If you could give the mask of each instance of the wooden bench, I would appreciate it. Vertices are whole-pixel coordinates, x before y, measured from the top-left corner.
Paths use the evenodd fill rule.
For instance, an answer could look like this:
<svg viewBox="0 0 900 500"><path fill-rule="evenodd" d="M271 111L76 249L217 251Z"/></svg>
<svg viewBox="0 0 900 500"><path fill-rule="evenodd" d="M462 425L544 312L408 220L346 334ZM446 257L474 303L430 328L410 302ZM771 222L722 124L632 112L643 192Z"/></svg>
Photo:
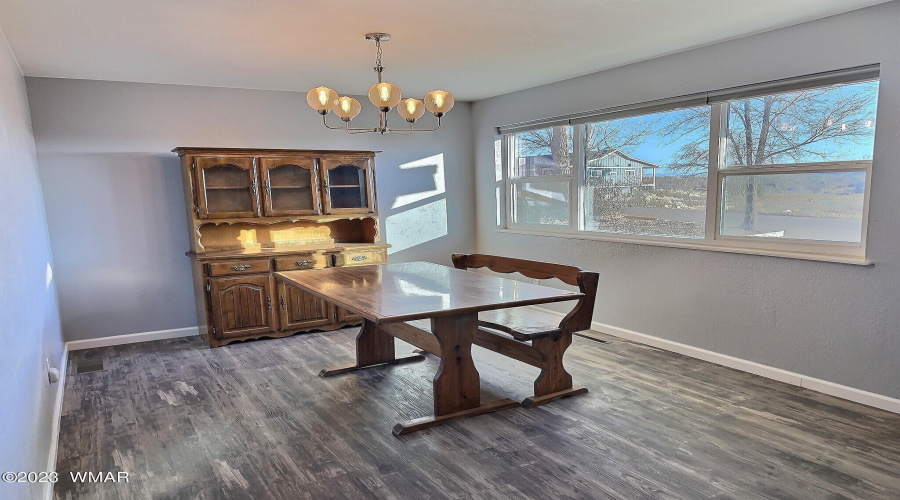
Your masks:
<svg viewBox="0 0 900 500"><path fill-rule="evenodd" d="M538 406L558 398L588 393L586 388L574 387L571 375L563 367L564 352L572 344L572 333L590 329L599 278L598 273L586 271L578 267L480 254L453 254L452 260L455 267L463 270L484 268L501 274L516 273L534 279L558 279L567 284L578 287L584 296L557 326L548 325L515 315L509 309L479 313L479 326L474 340L475 344L539 368L541 372L534 384L534 396L525 399L521 404L526 407Z"/></svg>

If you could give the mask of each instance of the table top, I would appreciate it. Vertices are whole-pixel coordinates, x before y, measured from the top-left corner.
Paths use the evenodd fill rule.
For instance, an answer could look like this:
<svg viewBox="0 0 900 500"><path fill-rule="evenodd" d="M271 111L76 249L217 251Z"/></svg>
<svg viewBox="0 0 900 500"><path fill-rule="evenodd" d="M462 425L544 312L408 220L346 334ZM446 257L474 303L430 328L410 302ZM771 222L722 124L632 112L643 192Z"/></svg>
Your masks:
<svg viewBox="0 0 900 500"><path fill-rule="evenodd" d="M449 267L426 262L410 262L391 264L277 272L277 277L328 301L350 310L377 324L397 322L521 306L581 299L584 294Z"/></svg>

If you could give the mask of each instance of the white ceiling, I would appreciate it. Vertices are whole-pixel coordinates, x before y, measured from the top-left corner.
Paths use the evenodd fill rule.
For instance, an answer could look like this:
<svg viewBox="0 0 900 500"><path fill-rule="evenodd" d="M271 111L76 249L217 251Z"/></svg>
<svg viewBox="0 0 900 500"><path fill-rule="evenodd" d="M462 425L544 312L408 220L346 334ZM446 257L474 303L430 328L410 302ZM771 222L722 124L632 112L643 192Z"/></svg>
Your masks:
<svg viewBox="0 0 900 500"><path fill-rule="evenodd" d="M0 24L26 76L35 76L302 91L324 84L343 94L363 94L374 81L374 45L362 38L369 31L389 31L394 39L384 45L385 80L398 84L406 95L419 95L437 88L453 92L460 100L475 100L556 81L702 45L777 28L884 2L880 0L305 0L0 0Z"/></svg>

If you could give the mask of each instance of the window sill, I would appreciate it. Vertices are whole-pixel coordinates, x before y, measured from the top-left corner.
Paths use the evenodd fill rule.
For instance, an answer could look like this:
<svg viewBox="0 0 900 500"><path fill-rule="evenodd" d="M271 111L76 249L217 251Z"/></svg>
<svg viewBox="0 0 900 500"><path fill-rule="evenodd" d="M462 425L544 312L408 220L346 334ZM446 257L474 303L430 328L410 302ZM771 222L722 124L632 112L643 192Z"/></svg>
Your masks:
<svg viewBox="0 0 900 500"><path fill-rule="evenodd" d="M496 232L572 239L591 240L666 247L754 255L855 265L866 266L874 265L874 263L861 257L850 256L761 249L732 246L708 243L702 240L691 240L687 239L643 237L635 235L591 234L575 234L567 232L547 231L541 231L526 229L508 229L496 228Z"/></svg>

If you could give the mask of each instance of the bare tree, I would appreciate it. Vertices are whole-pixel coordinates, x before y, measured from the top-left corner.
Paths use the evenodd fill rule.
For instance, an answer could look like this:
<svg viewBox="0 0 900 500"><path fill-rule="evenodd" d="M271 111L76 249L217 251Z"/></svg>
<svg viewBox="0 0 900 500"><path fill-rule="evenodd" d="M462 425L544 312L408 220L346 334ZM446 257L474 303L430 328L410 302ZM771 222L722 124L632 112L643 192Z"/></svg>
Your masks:
<svg viewBox="0 0 900 500"><path fill-rule="evenodd" d="M572 146L571 127L567 126L555 126L553 127L525 132L516 135L517 150L524 156L534 156L550 153L553 162L563 168L571 168L571 150Z"/></svg>
<svg viewBox="0 0 900 500"><path fill-rule="evenodd" d="M628 153L634 148L640 145L648 136L652 134L658 120L629 119L591 123L587 125L586 156L586 161L590 161L601 157L609 151L618 150Z"/></svg>

